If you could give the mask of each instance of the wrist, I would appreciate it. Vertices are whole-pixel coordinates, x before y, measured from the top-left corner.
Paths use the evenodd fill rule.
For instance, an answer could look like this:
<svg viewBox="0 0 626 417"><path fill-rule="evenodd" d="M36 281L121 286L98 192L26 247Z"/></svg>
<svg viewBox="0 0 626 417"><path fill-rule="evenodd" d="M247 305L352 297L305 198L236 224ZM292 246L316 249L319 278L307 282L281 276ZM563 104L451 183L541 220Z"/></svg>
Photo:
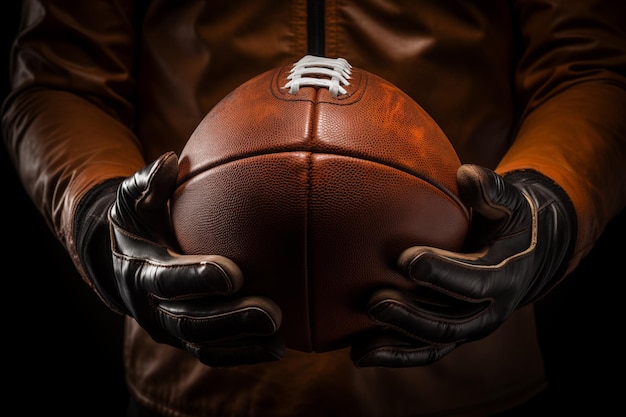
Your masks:
<svg viewBox="0 0 626 417"><path fill-rule="evenodd" d="M559 283L565 276L574 251L577 236L577 220L575 208L569 196L558 184L548 177L535 170L530 169L512 171L504 175L505 179L519 188L531 199L536 206L537 210L538 241L536 250L546 251L544 258L545 260L533 285L520 305L525 305L541 298Z"/></svg>
<svg viewBox="0 0 626 417"><path fill-rule="evenodd" d="M90 190L81 200L76 210L74 218L74 236L78 258L86 274L91 287L109 308L117 312L126 314L126 310L120 296L114 277L112 262L111 242L108 217L108 211L115 201L119 185L124 178L114 178L99 184Z"/></svg>

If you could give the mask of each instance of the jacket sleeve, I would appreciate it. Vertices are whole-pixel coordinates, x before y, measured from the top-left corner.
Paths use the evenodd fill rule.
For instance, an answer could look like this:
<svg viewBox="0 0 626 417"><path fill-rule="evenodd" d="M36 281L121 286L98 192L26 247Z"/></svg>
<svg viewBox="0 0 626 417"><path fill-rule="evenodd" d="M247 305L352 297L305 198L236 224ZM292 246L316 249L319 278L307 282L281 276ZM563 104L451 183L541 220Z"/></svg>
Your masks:
<svg viewBox="0 0 626 417"><path fill-rule="evenodd" d="M520 63L516 73L516 88L520 101L521 121L515 141L496 169L500 173L521 169L534 169L551 178L565 190L574 204L578 226L574 255L569 266L570 272L589 251L609 221L626 206L626 86L626 2L619 0L520 0L515 3L516 15L520 22Z"/></svg>
<svg viewBox="0 0 626 417"><path fill-rule="evenodd" d="M145 165L139 144L133 133L135 82L133 78L135 63L135 35L133 2L120 0L79 2L68 0L24 0L20 27L11 52L11 75L12 91L3 103L2 120L5 145L27 192L57 237L68 250L79 272L89 282L79 261L73 238L73 214L80 200L92 187L112 178L129 176Z"/></svg>

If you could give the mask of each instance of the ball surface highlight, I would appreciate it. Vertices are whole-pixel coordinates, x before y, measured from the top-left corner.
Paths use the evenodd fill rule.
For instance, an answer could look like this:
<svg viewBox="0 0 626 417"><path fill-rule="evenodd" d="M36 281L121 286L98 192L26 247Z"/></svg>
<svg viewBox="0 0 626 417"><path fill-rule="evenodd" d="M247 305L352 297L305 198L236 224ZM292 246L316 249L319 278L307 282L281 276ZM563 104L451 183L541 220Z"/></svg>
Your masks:
<svg viewBox="0 0 626 417"><path fill-rule="evenodd" d="M231 92L204 117L180 154L179 185L171 200L172 223L181 248L187 254L214 254L229 257L243 270L245 283L240 293L267 296L279 304L284 316L279 332L290 349L321 352L347 347L352 337L376 325L366 316L365 303L374 290L386 287L414 288L397 270L396 263L401 251L415 245L428 245L450 250L459 250L468 231L469 215L458 196L455 171L461 164L453 147L435 121L414 100L386 80L364 70L353 68L345 60L307 56L293 65L277 68L254 77Z"/></svg>

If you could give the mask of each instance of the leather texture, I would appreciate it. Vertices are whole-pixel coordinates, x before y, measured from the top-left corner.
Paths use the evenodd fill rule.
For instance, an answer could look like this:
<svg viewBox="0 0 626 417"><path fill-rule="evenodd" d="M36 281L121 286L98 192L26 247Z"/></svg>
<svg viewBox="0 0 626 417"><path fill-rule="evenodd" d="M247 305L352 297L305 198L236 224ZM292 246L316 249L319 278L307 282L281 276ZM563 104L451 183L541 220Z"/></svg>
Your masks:
<svg viewBox="0 0 626 417"><path fill-rule="evenodd" d="M372 0L325 0L325 55L342 58L395 84L424 107L451 141L462 163L475 163L502 173L530 167L552 179L570 196L577 212L578 231L570 269L587 253L609 220L626 205L626 45L626 2L619 0L414 1ZM179 154L192 132L209 110L238 85L267 70L292 63L307 53L305 0L257 0L249 2L73 0L25 0L21 26L11 57L12 91L1 110L5 146L30 197L88 282L75 239L77 207L94 187L113 178L127 178L169 150ZM394 416L442 415L485 416L521 403L546 386L545 373L531 305L515 312L505 324L485 339L463 345L433 365L399 370L354 368L346 350L313 355L287 351L284 359L266 366L242 367L235 372L207 367L185 351L157 343L132 320L128 318L125 348L128 387L143 405L169 416L237 414L319 416L325 415Z"/></svg>
<svg viewBox="0 0 626 417"><path fill-rule="evenodd" d="M261 74L237 88L211 110L195 130L180 155L179 185L171 200L173 226L183 252L193 254L219 253L230 258L244 271L243 293L264 295L277 302L284 312L280 332L290 348L306 351L325 351L349 346L356 335L376 326L366 315L365 299L374 291L385 286L412 287L395 266L401 251L413 245L429 245L452 250L460 250L468 231L469 213L458 196L456 173L461 161L443 131L421 106L391 83L369 72L353 67L345 93L333 98L328 87L306 86L293 94L286 88L293 65L287 65ZM327 80L326 76L318 75L316 80Z"/></svg>
<svg viewBox="0 0 626 417"><path fill-rule="evenodd" d="M419 246L406 249L399 258L399 266L418 286L412 291L403 291L395 288L376 291L368 303L368 312L373 319L392 331L385 330L354 349L351 357L361 366L421 366L430 364L464 343L484 338L498 328L519 308L535 300L563 277L574 244L576 227L573 207L567 195L547 177L530 170L509 173L506 179L485 168L472 165L463 165L459 170L459 189L464 202L473 210L473 230L468 242L474 246L461 253L438 248Z"/></svg>
<svg viewBox="0 0 626 417"><path fill-rule="evenodd" d="M284 346L274 335L281 323L281 311L273 301L255 296L236 298L231 296L241 288L243 280L241 269L228 258L208 252L196 255L180 255L174 251L168 202L174 188L178 172L178 157L170 151L121 183L116 198L109 212L113 274L117 288L116 301L111 303L120 306L127 315L134 318L151 336L156 342L168 344L189 351L202 362L212 366L231 366L277 360L284 356ZM110 281L109 275L95 277Z"/></svg>

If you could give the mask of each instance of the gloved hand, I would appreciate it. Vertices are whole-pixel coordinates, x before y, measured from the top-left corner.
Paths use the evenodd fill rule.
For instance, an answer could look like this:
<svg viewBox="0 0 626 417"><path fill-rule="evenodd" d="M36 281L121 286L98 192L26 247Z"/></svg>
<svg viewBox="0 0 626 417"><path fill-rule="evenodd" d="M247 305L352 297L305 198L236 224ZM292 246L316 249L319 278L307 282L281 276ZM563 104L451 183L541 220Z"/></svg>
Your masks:
<svg viewBox="0 0 626 417"><path fill-rule="evenodd" d="M561 188L548 178L533 170L511 172L503 178L492 171L475 165L462 165L457 172L457 181L461 198L472 211L471 229L467 241L468 248L459 253L428 247L412 247L401 253L399 267L406 277L419 285L415 291L409 292L393 289L383 289L373 294L368 305L368 312L372 319L381 324L381 328L353 345L350 356L357 366L409 367L433 363L464 343L485 337L498 328L516 309L538 299L563 277L574 246L576 229L574 208L569 198Z"/></svg>
<svg viewBox="0 0 626 417"><path fill-rule="evenodd" d="M232 366L280 359L284 354L284 345L274 334L281 322L281 311L275 303L262 297L236 298L236 291L242 287L243 278L240 269L229 259L216 255L182 255L176 252L167 202L175 187L178 170L178 157L170 151L129 178L116 180L98 187L85 198L78 209L76 235L80 256L92 283L101 298L113 309L133 317L150 335L156 341L187 350L209 366Z"/></svg>

